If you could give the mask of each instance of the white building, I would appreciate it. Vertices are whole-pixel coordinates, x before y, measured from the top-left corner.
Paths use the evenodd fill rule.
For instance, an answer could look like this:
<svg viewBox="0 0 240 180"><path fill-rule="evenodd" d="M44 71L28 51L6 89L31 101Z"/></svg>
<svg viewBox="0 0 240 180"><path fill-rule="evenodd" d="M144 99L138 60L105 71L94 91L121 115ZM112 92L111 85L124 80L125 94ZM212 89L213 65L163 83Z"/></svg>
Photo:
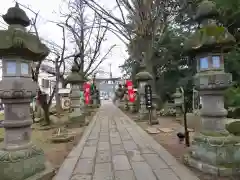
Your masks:
<svg viewBox="0 0 240 180"><path fill-rule="evenodd" d="M44 69L44 72L42 68L40 68L40 71L38 79L38 84L41 90L41 91L45 92L49 97L52 93L56 82L56 77L54 75L47 73ZM57 93L64 94L69 94L70 92L70 84L67 84L66 88L63 88L63 86L62 82L59 82L58 88L59 86L59 92ZM55 103L55 98L53 98L53 103ZM49 68L51 68L50 66Z"/></svg>

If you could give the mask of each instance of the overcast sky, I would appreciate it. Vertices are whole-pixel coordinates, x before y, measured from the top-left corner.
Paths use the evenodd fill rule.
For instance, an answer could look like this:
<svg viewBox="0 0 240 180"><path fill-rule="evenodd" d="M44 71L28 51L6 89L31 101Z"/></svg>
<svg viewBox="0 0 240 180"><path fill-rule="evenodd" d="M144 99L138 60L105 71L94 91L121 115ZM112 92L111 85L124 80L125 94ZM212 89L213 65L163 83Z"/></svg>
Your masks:
<svg viewBox="0 0 240 180"><path fill-rule="evenodd" d="M48 39L57 43L60 44L62 35L61 30L58 26L48 21L56 21L60 20L59 13L59 9L65 7L65 11L67 10L62 1L63 0L18 0L19 4L23 4L28 6L36 12L40 11L39 12L40 16L37 26L39 31L40 36L45 39ZM112 52L108 59L101 65L101 69L109 72L109 64L112 63L112 71L114 77L122 75L118 66L122 64L127 56L126 49L125 45L115 36L109 32L107 35L107 41L103 45L102 49L103 53L112 45L115 44L117 45ZM12 0L5 0L4 3L1 3L0 10L1 15L6 13L8 8L14 6L15 2ZM116 1L106 0L99 0L103 4L110 9L115 6L114 2ZM34 16L31 13L26 10L26 11L30 18ZM1 29L1 23L0 26Z"/></svg>

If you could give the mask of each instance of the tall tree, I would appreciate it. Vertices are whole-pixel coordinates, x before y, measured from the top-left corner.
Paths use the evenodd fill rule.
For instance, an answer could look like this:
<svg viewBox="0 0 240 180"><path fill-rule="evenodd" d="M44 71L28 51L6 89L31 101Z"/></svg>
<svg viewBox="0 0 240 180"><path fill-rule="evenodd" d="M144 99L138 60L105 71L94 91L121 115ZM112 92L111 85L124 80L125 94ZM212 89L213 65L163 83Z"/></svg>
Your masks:
<svg viewBox="0 0 240 180"><path fill-rule="evenodd" d="M82 1L75 0L71 1L68 2L69 9L69 13L64 13L65 21L62 23L66 28L69 33L69 37L71 41L75 48L75 52L73 57L73 61L77 64L79 68L79 72L83 73L87 77L99 68L103 61L107 59L110 54L112 50L116 45L114 44L109 47L104 54L102 47L107 38L107 32L109 29L108 23L104 23L102 18L96 13L90 10ZM93 13L93 17L89 16L91 12Z"/></svg>

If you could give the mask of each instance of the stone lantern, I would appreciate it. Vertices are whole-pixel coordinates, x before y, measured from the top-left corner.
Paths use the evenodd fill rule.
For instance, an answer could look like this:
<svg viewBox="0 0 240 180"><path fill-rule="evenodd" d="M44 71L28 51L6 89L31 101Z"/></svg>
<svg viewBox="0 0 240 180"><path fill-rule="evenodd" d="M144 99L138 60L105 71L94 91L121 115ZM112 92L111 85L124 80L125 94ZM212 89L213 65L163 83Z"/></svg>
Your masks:
<svg viewBox="0 0 240 180"><path fill-rule="evenodd" d="M180 88L176 88L176 91L173 95L175 108L176 110L176 120L179 120L180 122L181 118L182 114L183 114L183 110L182 109L183 105L184 101L183 103L183 98L184 98L182 93L180 92Z"/></svg>
<svg viewBox="0 0 240 180"><path fill-rule="evenodd" d="M80 125L84 125L85 123L85 117L83 111L83 102L81 102L80 94L83 89L84 79L83 75L79 73L79 69L77 65L75 63L72 67L70 75L67 78L67 82L71 84L71 92L70 97L71 105L70 107L72 111L69 115L69 120L72 121L80 123Z"/></svg>
<svg viewBox="0 0 240 180"><path fill-rule="evenodd" d="M235 43L234 37L228 32L226 28L217 25L215 19L218 14L216 8L216 6L212 1L204 0L197 9L197 13L195 19L200 24L200 28L193 34L185 44L185 48L189 54L196 56L197 66L197 73L195 76L195 85L202 99L202 107L200 110L201 125L200 132L195 134L192 144L192 147L189 154L185 156L185 162L189 165L205 172L221 176L231 176L234 174L239 173L238 169L240 162L240 147L239 138L235 137L227 132L225 126L227 122L226 115L227 117L227 112L224 108L224 90L230 86L232 81L231 74L224 72L224 54L231 50L231 45Z"/></svg>
<svg viewBox="0 0 240 180"><path fill-rule="evenodd" d="M42 44L37 36L30 34L26 31L26 27L30 25L30 21L25 12L19 8L19 6L16 2L16 6L8 9L7 14L2 16L3 20L9 25L7 30L0 30L0 57L2 60L2 81L0 81L0 97L5 106L4 113L4 124L5 134L3 147L0 151L0 171L1 179L6 180L23 180L28 178L37 179L37 177L42 177L51 172L53 170L47 169L43 150L42 150L31 143L31 128L32 120L30 114L30 103L33 97L35 97L38 89L38 85L32 81L31 67L31 63L43 60L49 53L48 48L43 44Z"/></svg>
<svg viewBox="0 0 240 180"><path fill-rule="evenodd" d="M149 81L153 79L152 75L148 72L146 70L145 64L141 63L139 69L139 73L136 74L136 79L138 83L138 91L140 103L139 110L139 120L148 120L149 118L149 113L147 109L146 110L145 97L145 85L147 85ZM152 124L158 124L158 122L156 112L156 106L153 101L152 119Z"/></svg>

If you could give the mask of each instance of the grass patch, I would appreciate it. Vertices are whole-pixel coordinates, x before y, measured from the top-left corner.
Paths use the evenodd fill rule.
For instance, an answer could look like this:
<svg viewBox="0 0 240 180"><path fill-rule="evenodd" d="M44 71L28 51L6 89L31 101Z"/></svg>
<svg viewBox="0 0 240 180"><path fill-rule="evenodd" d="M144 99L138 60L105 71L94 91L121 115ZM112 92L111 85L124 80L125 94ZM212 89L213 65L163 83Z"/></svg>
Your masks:
<svg viewBox="0 0 240 180"><path fill-rule="evenodd" d="M2 113L0 113L0 120L4 120L4 114Z"/></svg>
<svg viewBox="0 0 240 180"><path fill-rule="evenodd" d="M3 140L4 136L4 128L0 128L0 141Z"/></svg>

